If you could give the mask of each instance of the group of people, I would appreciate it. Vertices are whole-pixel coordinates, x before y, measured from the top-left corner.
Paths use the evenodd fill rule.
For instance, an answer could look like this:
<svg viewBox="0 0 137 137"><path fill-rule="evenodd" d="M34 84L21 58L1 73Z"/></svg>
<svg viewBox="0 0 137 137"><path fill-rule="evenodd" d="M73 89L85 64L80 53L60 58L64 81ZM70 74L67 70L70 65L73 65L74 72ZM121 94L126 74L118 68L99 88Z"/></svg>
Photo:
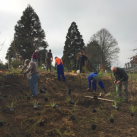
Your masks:
<svg viewBox="0 0 137 137"><path fill-rule="evenodd" d="M25 74L30 73L30 86L31 92L33 97L37 97L39 95L37 94L38 84L39 72L38 67L36 61L37 58L39 58L38 54L37 56L38 51L35 51L35 53L33 53L31 61L28 59L25 60L25 65L29 67L28 68L26 72L22 74L24 74L25 77ZM123 85L124 93L124 102L128 103L128 76L124 69L115 67L111 67L111 71L112 71L115 77L115 79L114 83L118 85L118 91L122 91L122 87ZM60 75L62 76L64 83L66 80L66 79L64 75L64 71L63 62L61 58L55 57L55 63L57 66L57 81L60 81ZM91 83L92 84L92 88L95 93L96 91L96 86L97 82L96 78L98 73L96 72L94 72L92 73L86 77L88 81L88 86L87 90L89 91L91 87ZM47 72L49 67L50 71L51 71L51 61L53 61L53 57L50 49L47 55ZM82 51L79 58L79 64L80 72L81 72L84 61L85 59L86 61L87 57L83 55ZM107 92L103 84L102 80L100 80L99 79L98 84L102 89L105 92L103 93L107 93ZM118 92L119 95L117 96L121 97L123 97L122 96L121 92ZM22 70L23 73L23 71L25 67Z"/></svg>

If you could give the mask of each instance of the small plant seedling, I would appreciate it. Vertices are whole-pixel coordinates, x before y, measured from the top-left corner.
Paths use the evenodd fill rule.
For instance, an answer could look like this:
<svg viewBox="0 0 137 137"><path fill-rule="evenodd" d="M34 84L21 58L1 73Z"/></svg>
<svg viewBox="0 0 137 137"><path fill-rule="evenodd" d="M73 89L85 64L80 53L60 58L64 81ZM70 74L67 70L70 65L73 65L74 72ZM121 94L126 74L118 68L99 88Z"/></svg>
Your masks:
<svg viewBox="0 0 137 137"><path fill-rule="evenodd" d="M32 101L33 105L38 105L39 102L38 101L34 101L33 103Z"/></svg>
<svg viewBox="0 0 137 137"><path fill-rule="evenodd" d="M135 110L136 112L137 107L136 107L132 105L131 105L130 109L132 113L131 112L131 116L134 116L135 114Z"/></svg>
<svg viewBox="0 0 137 137"><path fill-rule="evenodd" d="M114 104L111 105L116 109L118 109L117 102L118 101L114 101Z"/></svg>
<svg viewBox="0 0 137 137"><path fill-rule="evenodd" d="M52 134L55 134L55 132L57 133L62 137L62 132L61 134L60 129L54 129L56 130L52 132L54 133Z"/></svg>
<svg viewBox="0 0 137 137"><path fill-rule="evenodd" d="M68 102L72 99L70 97L66 97L66 102Z"/></svg>
<svg viewBox="0 0 137 137"><path fill-rule="evenodd" d="M12 103L8 105L5 106L9 107L11 112L15 111L14 110L14 106L16 102L17 101L14 102L13 100Z"/></svg>
<svg viewBox="0 0 137 137"><path fill-rule="evenodd" d="M5 105L9 108L13 108L16 102L17 101L14 102L13 100L12 103L8 105Z"/></svg>
<svg viewBox="0 0 137 137"><path fill-rule="evenodd" d="M35 102L32 102L34 106L34 109L38 109L38 103L40 102L37 101L33 101Z"/></svg>
<svg viewBox="0 0 137 137"><path fill-rule="evenodd" d="M110 122L113 123L114 123L114 115L115 115L117 111L115 110L116 111L111 111Z"/></svg>
<svg viewBox="0 0 137 137"><path fill-rule="evenodd" d="M54 101L53 99L53 102L50 103L50 106L54 108L58 108L58 107Z"/></svg>

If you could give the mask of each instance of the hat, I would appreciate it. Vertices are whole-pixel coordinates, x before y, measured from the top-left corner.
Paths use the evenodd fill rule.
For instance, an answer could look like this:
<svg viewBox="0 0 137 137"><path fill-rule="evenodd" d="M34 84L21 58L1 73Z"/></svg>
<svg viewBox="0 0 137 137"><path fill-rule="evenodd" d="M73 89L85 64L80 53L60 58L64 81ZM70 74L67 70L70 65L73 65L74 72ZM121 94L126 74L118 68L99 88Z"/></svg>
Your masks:
<svg viewBox="0 0 137 137"><path fill-rule="evenodd" d="M25 65L26 64L31 61L28 59L26 59L25 61Z"/></svg>

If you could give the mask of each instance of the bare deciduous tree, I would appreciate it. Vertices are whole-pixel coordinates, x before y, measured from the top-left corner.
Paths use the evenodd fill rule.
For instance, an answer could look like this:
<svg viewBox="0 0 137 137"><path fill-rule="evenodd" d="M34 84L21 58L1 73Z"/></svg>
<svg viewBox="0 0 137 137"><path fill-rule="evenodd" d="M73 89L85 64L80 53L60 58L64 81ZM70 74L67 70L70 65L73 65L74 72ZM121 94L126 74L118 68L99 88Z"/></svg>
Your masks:
<svg viewBox="0 0 137 137"><path fill-rule="evenodd" d="M104 64L106 68L107 63L108 64L113 63L118 60L118 54L120 51L119 46L118 48L118 43L114 37L113 39L113 37L109 32L109 31L105 29L102 29L99 31L91 37L90 42L90 43L94 41L96 41L98 44L100 48L99 47L99 51L95 51L96 56L97 55L99 54L101 65Z"/></svg>

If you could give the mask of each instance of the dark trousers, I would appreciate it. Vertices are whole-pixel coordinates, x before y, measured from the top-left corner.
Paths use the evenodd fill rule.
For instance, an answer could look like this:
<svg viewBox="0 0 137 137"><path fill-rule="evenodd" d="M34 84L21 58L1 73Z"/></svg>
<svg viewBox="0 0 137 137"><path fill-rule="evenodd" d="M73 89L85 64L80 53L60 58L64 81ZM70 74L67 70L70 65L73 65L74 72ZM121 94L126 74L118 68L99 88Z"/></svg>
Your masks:
<svg viewBox="0 0 137 137"><path fill-rule="evenodd" d="M80 73L82 73L82 68L83 64L81 63L80 62L79 67Z"/></svg>
<svg viewBox="0 0 137 137"><path fill-rule="evenodd" d="M60 74L65 82L66 79L64 75L64 68L62 64L62 63L59 65L57 65L57 80L60 80Z"/></svg>
<svg viewBox="0 0 137 137"><path fill-rule="evenodd" d="M47 59L47 64L46 68L48 72L48 67L50 70L51 73L51 60Z"/></svg>

